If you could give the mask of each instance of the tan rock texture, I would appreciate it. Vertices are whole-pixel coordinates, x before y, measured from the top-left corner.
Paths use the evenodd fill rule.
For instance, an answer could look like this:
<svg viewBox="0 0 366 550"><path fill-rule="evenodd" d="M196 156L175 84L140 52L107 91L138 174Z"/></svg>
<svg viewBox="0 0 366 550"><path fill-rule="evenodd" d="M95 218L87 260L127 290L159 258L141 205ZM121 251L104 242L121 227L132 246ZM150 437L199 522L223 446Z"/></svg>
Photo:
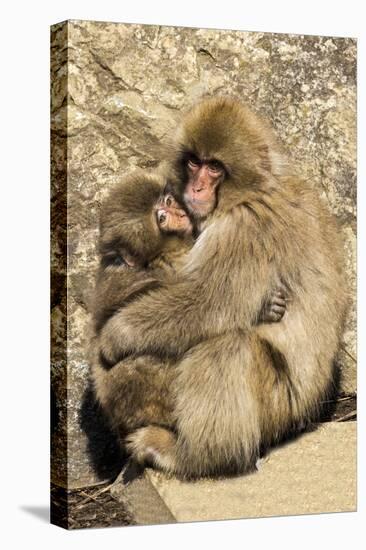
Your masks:
<svg viewBox="0 0 366 550"><path fill-rule="evenodd" d="M176 520L182 522L274 516L356 511L357 505L356 456L356 422L323 424L316 431L308 433L289 443L273 450L259 466L259 471L245 476L215 480L205 480L194 482L183 482L173 478L169 479L160 472L149 470L144 475L151 483ZM131 486L128 493L135 499L129 506L139 508L139 501L143 500L143 492L133 494ZM151 518L140 515L142 520Z"/></svg>
<svg viewBox="0 0 366 550"><path fill-rule="evenodd" d="M52 469L54 482L75 487L93 483L110 475L119 455L112 438L105 437L107 428L88 390L88 363L86 358L89 318L88 306L96 264L97 221L100 201L115 180L136 167L155 167L161 159L161 146L175 127L182 111L188 108L203 95L229 94L248 102L253 108L269 118L301 174L310 180L329 204L340 222L345 239L346 260L350 291L350 311L339 361L342 369L342 390L347 393L356 391L355 276L356 246L356 41L351 38L340 38L93 22L71 21L51 27L52 161L52 278L53 282L52 313L52 382L55 428L53 436L57 447ZM67 458L68 472L63 466Z"/></svg>

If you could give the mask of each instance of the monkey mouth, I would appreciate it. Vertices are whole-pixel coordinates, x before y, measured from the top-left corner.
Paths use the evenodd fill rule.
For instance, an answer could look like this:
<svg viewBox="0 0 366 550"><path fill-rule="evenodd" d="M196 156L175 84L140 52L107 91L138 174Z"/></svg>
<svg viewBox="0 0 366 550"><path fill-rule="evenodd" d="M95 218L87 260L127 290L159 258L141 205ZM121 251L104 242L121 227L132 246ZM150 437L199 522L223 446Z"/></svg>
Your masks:
<svg viewBox="0 0 366 550"><path fill-rule="evenodd" d="M185 211L182 210L179 214L177 214L179 218L186 218L188 217Z"/></svg>
<svg viewBox="0 0 366 550"><path fill-rule="evenodd" d="M208 200L202 200L195 198L191 198L190 196L186 195L184 197L185 202L193 206L206 206L210 205L210 201Z"/></svg>
<svg viewBox="0 0 366 550"><path fill-rule="evenodd" d="M185 195L184 198L186 206L188 211L194 219L203 219L208 215L211 210L211 205L210 201L202 200L191 198L187 195Z"/></svg>

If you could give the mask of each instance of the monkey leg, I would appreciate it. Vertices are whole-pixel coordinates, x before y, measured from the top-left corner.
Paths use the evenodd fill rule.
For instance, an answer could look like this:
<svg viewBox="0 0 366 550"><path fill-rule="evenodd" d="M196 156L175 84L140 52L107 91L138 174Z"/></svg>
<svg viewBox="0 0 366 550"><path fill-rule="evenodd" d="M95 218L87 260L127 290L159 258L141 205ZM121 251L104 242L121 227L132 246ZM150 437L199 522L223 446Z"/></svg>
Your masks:
<svg viewBox="0 0 366 550"><path fill-rule="evenodd" d="M172 414L173 410L171 386L174 367L167 362L162 362L151 356L142 356L140 357L130 357L121 361L111 368L106 370L99 362L93 364L92 376L97 397L110 419L112 425L121 435L134 429L151 423L166 426L172 426Z"/></svg>
<svg viewBox="0 0 366 550"><path fill-rule="evenodd" d="M198 477L208 475L243 472L253 468L260 452L263 425L266 421L265 410L272 401L264 396L260 381L263 376L269 376L272 369L271 360L258 337L254 333L247 335L239 331L212 339L193 348L187 352L177 367L177 378L175 386L175 403L174 416L176 420L176 432L155 426L147 426L129 434L127 441L127 448L138 462L146 462L182 477Z"/></svg>

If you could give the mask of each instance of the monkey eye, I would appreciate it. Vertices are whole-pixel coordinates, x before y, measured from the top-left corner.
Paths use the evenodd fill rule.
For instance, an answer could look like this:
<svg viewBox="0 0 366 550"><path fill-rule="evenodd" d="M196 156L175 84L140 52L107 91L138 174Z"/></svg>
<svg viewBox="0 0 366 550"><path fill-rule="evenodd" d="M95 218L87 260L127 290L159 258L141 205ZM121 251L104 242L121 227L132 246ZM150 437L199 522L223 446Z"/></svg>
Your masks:
<svg viewBox="0 0 366 550"><path fill-rule="evenodd" d="M194 155L190 155L187 160L187 162L188 166L192 168L196 168L200 166L201 164L201 162L199 158Z"/></svg>
<svg viewBox="0 0 366 550"><path fill-rule="evenodd" d="M119 266L124 265L126 263L122 257L118 255L114 257L111 263L113 264L111 265Z"/></svg>
<svg viewBox="0 0 366 550"><path fill-rule="evenodd" d="M127 265L126 261L124 259L121 255L117 254L106 254L102 259L102 264L104 267L111 266L118 266Z"/></svg>
<svg viewBox="0 0 366 550"><path fill-rule="evenodd" d="M212 171L217 172L222 170L222 166L220 162L215 160L213 160L208 162L208 168Z"/></svg>
<svg viewBox="0 0 366 550"><path fill-rule="evenodd" d="M167 195L164 200L164 202L166 206L170 207L172 204L173 199L172 199L171 195Z"/></svg>
<svg viewBox="0 0 366 550"><path fill-rule="evenodd" d="M109 260L109 265L118 266L126 265L126 263L124 259L121 255L117 254L112 256L111 256Z"/></svg>

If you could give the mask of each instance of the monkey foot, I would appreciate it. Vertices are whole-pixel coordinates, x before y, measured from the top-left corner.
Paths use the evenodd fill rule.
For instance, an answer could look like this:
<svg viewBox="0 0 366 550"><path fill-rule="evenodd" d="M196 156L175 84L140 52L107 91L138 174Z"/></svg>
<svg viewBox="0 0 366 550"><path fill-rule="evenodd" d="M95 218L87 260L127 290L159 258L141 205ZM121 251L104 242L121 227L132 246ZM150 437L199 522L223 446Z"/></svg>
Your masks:
<svg viewBox="0 0 366 550"><path fill-rule="evenodd" d="M126 447L135 461L140 464L147 464L156 466L164 470L168 471L173 469L174 461L173 459L175 443L175 437L171 431L155 426L148 426L139 429L129 435L126 439Z"/></svg>

